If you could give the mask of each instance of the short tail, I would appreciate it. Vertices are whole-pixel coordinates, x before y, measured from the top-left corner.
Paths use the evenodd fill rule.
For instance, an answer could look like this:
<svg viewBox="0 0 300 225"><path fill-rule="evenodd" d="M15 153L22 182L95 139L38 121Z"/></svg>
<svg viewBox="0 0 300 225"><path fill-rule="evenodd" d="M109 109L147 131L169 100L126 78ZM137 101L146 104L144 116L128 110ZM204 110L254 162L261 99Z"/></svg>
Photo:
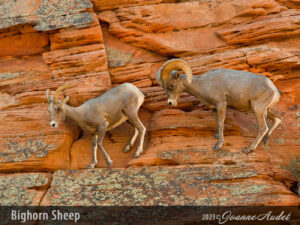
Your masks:
<svg viewBox="0 0 300 225"><path fill-rule="evenodd" d="M283 96L283 92L277 88L277 89L279 92L281 96Z"/></svg>

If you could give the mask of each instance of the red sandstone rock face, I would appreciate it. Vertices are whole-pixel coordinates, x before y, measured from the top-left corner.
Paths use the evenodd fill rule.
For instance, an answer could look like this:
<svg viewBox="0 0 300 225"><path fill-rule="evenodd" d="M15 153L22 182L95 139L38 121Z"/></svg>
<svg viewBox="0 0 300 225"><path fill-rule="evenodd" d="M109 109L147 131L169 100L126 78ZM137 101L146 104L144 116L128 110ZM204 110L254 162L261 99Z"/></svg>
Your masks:
<svg viewBox="0 0 300 225"><path fill-rule="evenodd" d="M299 1L251 0L197 1L153 0L149 1L133 0L124 1L112 0L59 1L59 5L47 0L37 1L8 1L0 5L0 172L13 173L0 176L1 186L16 185L14 192L5 192L0 204L39 205L64 204L79 205L147 205L163 204L216 205L299 205L300 199L289 190L300 179L284 169L292 157L300 156L300 102ZM284 117L282 124L272 134L268 150L259 145L257 151L247 156L240 151L251 142L258 131L254 115L228 110L225 125L225 143L223 151L214 152L216 124L213 111L208 109L194 97L183 93L176 107L170 107L163 89L156 84L155 73L166 60L173 57L183 58L192 68L193 74L197 76L217 67L249 71L269 77L284 94L279 103L273 110ZM48 87L52 91L64 83L70 83L73 87L63 92L70 97L69 105L78 106L87 100L100 95L107 90L125 82L131 82L147 95L139 115L147 130L143 155L136 159L132 158L136 145L128 154L121 151L133 133L133 128L128 124L124 124L106 134L103 145L114 162L113 170L100 169L96 170L60 171L60 169L85 169L91 161L91 137L69 121L64 121L58 129L51 129L45 94ZM74 196L86 196L93 185L97 198L80 198L74 201ZM163 199L156 191L159 186L161 192L173 193L173 197ZM106 167L105 161L99 150L98 155L99 167ZM16 193L25 197L21 201L9 200ZM119 184L131 186L132 192L119 189ZM106 198L105 185L111 189L110 200ZM182 177L191 175L188 186ZM207 191L217 191L218 195L208 196ZM26 176L30 182L22 185ZM81 184L86 185L87 189L81 189ZM122 191L123 199L117 194ZM52 182L52 174L42 172L54 172ZM141 191L141 186L149 188ZM139 193L136 198L132 193ZM167 181L160 185L161 180ZM201 185L206 191L200 190Z"/></svg>

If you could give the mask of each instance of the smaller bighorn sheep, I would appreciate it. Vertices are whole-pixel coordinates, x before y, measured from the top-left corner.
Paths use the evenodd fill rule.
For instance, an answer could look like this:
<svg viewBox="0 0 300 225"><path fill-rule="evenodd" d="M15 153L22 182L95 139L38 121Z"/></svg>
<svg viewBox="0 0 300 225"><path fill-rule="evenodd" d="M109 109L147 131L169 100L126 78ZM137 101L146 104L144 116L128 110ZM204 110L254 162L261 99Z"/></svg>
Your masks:
<svg viewBox="0 0 300 225"><path fill-rule="evenodd" d="M94 168L97 163L97 143L107 163L108 167L112 166L112 161L102 145L102 141L107 131L112 129L127 121L135 128L134 134L123 150L124 152L128 152L133 145L139 133L140 136L139 143L137 150L134 155L135 158L139 156L143 151L143 145L146 129L138 117L138 111L144 100L144 94L135 86L128 83L123 84L111 89L98 97L87 101L77 107L73 107L66 104L69 99L69 95L62 101L58 100L58 94L70 86L66 85L60 86L55 92L54 96L49 97L49 88L46 92L46 95L49 105L48 109L50 113L51 120L50 124L53 128L57 128L62 120L66 117L77 124L79 126L85 131L92 134L92 143L93 159L88 168Z"/></svg>
<svg viewBox="0 0 300 225"><path fill-rule="evenodd" d="M217 113L217 132L215 136L218 140L213 150L221 149L224 143L223 130L227 106L242 112L254 112L258 123L259 132L256 138L251 145L243 149L243 153L249 153L256 149L262 138L266 146L269 137L272 133L281 122L282 118L270 112L270 108L278 102L281 94L269 78L259 75L244 71L240 71L228 69L214 69L200 76L192 76L192 71L190 67L185 61L178 59L172 59L163 64L156 74L157 83L161 85L165 90L168 97L168 105L177 105L177 100L180 96L182 92L186 92L198 98L201 102L210 107L216 109ZM274 122L269 129L266 123L266 117ZM181 75L178 70L182 70L186 75Z"/></svg>

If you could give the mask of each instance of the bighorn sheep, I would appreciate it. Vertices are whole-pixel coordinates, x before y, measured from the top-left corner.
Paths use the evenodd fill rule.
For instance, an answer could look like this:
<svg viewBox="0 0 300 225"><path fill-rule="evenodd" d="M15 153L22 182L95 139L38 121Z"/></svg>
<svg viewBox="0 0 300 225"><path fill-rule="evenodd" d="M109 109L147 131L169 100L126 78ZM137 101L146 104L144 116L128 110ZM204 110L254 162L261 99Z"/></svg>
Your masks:
<svg viewBox="0 0 300 225"><path fill-rule="evenodd" d="M128 83L123 84L111 89L99 97L89 100L77 107L73 107L66 104L69 99L68 95L63 101L58 100L58 94L68 87L68 85L62 85L56 90L54 96L49 97L49 88L46 92L46 95L49 105L48 109L50 113L51 120L50 124L53 128L57 128L62 120L66 117L77 124L79 126L85 131L92 134L92 144L93 158L91 163L88 168L94 168L97 163L97 143L107 163L108 167L112 166L112 161L102 145L102 141L105 135L106 131L110 130L127 121L135 128L134 134L123 150L124 152L128 152L133 145L139 133L140 136L139 143L137 150L134 155L134 157L138 157L143 151L143 143L146 130L142 123L138 117L138 111L144 100L144 94L135 86Z"/></svg>
<svg viewBox="0 0 300 225"><path fill-rule="evenodd" d="M218 140L213 150L221 149L224 143L223 130L227 106L242 112L248 112L253 111L257 119L259 131L257 136L251 145L243 149L243 152L247 154L256 149L262 138L265 146L271 134L281 122L282 118L270 112L270 108L278 102L281 94L269 78L248 72L220 68L211 70L200 76L192 76L192 71L190 67L185 61L178 59L172 59L163 64L156 74L157 83L161 85L165 90L168 97L168 105L177 105L177 100L180 96L182 92L186 92L198 98L203 103L208 106L216 109L217 113L217 132L215 136ZM266 117L274 122L269 129L266 123ZM182 70L186 75L181 75L178 70Z"/></svg>

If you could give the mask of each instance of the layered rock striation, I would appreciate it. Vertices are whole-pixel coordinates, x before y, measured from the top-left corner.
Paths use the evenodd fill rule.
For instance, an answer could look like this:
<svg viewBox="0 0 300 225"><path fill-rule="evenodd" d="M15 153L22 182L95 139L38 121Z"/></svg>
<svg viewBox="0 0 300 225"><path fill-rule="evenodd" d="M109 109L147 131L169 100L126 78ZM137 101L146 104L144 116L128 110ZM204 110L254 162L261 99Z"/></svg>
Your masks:
<svg viewBox="0 0 300 225"><path fill-rule="evenodd" d="M4 0L0 5L0 169L1 205L299 205L300 199L292 190L300 178L285 169L291 158L300 157L300 40L299 1L261 0L190 1L162 0L142 1L138 0L114 1L104 0L22 1ZM212 148L216 141L214 135L216 129L215 112L207 108L194 97L186 93L181 96L177 107L170 107L163 89L156 84L155 73L168 58L180 58L188 62L195 76L200 76L211 69L219 67L250 71L270 78L283 93L280 102L273 110L284 117L282 124L272 134L268 150L259 145L257 151L247 156L240 151L253 140L258 132L254 115L228 110L225 125L225 148L215 153ZM107 133L103 143L114 164L114 168L108 171L102 154L98 153L99 169L86 170L92 158L91 137L69 121L64 121L58 129L51 129L45 94L46 89L53 91L67 81L73 87L63 92L70 97L69 105L78 106L87 100L100 95L111 88L125 82L133 83L147 95L139 115L147 130L144 154L136 159L132 158L135 147L128 154L121 151L135 130L128 124L124 124Z"/></svg>

